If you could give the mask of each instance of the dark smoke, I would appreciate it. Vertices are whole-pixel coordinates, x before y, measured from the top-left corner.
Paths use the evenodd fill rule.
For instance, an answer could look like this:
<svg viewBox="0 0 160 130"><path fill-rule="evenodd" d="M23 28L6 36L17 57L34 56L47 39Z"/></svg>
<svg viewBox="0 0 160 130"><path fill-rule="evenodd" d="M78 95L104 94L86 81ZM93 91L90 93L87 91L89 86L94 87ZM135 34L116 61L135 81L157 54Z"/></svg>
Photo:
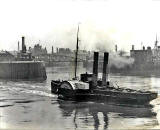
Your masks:
<svg viewBox="0 0 160 130"><path fill-rule="evenodd" d="M116 53L115 54L111 53L110 54L110 58L109 59L110 65L113 65L117 67L118 68L124 68L125 66L132 65L134 61L134 59L130 57L122 56L121 56Z"/></svg>

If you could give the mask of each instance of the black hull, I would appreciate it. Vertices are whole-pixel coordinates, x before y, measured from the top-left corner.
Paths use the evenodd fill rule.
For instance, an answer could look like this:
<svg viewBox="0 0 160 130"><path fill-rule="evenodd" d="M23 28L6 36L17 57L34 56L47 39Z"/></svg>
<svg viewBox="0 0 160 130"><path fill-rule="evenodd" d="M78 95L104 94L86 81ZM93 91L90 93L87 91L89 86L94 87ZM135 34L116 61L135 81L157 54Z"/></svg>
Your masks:
<svg viewBox="0 0 160 130"><path fill-rule="evenodd" d="M146 91L147 92L142 92L130 89L125 89L125 92L124 90L112 88L102 89L87 90L79 89L75 90L69 89L60 88L61 82L59 81L55 81L51 82L51 92L55 94L57 94L59 99L75 101L88 101L99 102L110 103L123 104L140 105L148 105L150 102L152 100L156 98L157 98L157 93Z"/></svg>
<svg viewBox="0 0 160 130"><path fill-rule="evenodd" d="M82 93L74 92L72 90L72 92L68 90L67 91L65 90L60 90L58 94L58 98L61 99L65 100L78 101L91 101L96 102L111 103L122 104L139 105L149 105L149 102L155 98L150 98L150 95L146 96L148 95L143 95L143 96L141 95L129 96L128 95L124 96L116 96L118 95L111 93L113 94L103 94L99 92L99 93L97 92L98 90L94 92L91 92L87 91ZM142 98L136 98L136 96L138 97L141 96L141 97ZM127 96L128 96L129 97L125 97ZM156 96L155 94L154 96Z"/></svg>
<svg viewBox="0 0 160 130"><path fill-rule="evenodd" d="M113 103L119 104L123 104L138 105L149 105L150 100L146 101L148 100L141 100L129 98L128 99L124 98L121 98L108 95L104 95L92 94L76 94L68 96L64 95L60 95L62 94L58 95L59 100L60 99L74 101L90 101L104 103L109 103L113 104L111 103L115 104Z"/></svg>

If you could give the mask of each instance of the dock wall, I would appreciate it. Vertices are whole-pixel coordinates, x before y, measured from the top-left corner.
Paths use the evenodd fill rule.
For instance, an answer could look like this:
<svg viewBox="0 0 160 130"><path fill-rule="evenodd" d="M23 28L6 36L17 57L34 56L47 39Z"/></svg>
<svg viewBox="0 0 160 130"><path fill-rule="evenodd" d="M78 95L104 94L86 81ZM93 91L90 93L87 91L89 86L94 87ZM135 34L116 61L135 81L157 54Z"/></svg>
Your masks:
<svg viewBox="0 0 160 130"><path fill-rule="evenodd" d="M46 75L46 70L43 62L37 61L13 61L11 62L0 62L0 78L3 79L28 79L32 80L36 79L45 80L47 78Z"/></svg>

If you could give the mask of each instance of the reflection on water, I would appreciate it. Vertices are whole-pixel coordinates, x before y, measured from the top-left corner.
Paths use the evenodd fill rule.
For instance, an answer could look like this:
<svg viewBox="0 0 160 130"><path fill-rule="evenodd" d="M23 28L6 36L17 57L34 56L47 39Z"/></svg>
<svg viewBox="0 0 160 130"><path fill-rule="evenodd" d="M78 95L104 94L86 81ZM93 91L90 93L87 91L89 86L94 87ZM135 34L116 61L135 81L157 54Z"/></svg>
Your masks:
<svg viewBox="0 0 160 130"><path fill-rule="evenodd" d="M47 80L44 82L39 82L21 81L17 82L9 81L0 81L0 128L3 129L52 129L60 130L65 129L87 129L96 129L94 130L103 129L127 129L142 128L140 129L158 127L159 117L159 113L160 98L155 99L152 103L154 108L138 106L121 106L108 104L88 102L73 102L67 101L57 100L57 96L50 93L50 81L53 79L69 79L71 74L70 72L64 73L52 73L52 69L48 69ZM110 75L110 80L115 82L121 87L125 87L137 89L141 89L159 91L160 78L156 77L142 77L130 76Z"/></svg>
<svg viewBox="0 0 160 130"><path fill-rule="evenodd" d="M109 116L110 116L114 113L115 118L120 118L120 120L124 118L144 118L153 118L153 120L156 115L156 113L152 112L153 111L149 108L143 107L124 106L116 105L104 104L89 102L78 102L64 101L60 100L58 101L59 105L60 110L61 109L63 118L64 117L68 117L73 116L73 122L75 126L75 128L78 128L79 124L79 120L83 120L83 122L82 126L94 126L94 129L98 129L98 128L103 126L103 128L104 130L108 128L109 120ZM103 122L102 124L99 122ZM90 121L93 120L92 122ZM91 123L93 124L90 124ZM81 129L81 126L80 127Z"/></svg>

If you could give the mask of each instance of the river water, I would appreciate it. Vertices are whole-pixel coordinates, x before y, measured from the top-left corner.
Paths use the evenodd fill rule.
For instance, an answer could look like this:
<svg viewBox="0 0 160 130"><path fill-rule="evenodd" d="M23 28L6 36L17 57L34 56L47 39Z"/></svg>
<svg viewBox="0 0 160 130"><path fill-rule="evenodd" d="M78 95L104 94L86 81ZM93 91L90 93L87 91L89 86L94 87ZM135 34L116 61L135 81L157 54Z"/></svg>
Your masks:
<svg viewBox="0 0 160 130"><path fill-rule="evenodd" d="M58 100L56 95L51 94L50 89L50 81L53 79L69 79L72 75L72 73L64 72L57 72L53 71L53 68L47 68L47 80L44 82L22 81L17 82L9 81L0 81L0 129L46 129L44 130L51 129L57 130L70 129L68 130L75 129L80 130L89 129L93 130L118 129L150 129L159 128L160 114L160 99L159 97L151 102L153 108L148 107L132 106L124 106L107 104L90 102L75 102ZM137 90L142 89L146 90L157 91L160 95L160 77L156 77L152 76L150 77L126 76L114 75L110 75L109 79L121 87L125 87L137 89Z"/></svg>

